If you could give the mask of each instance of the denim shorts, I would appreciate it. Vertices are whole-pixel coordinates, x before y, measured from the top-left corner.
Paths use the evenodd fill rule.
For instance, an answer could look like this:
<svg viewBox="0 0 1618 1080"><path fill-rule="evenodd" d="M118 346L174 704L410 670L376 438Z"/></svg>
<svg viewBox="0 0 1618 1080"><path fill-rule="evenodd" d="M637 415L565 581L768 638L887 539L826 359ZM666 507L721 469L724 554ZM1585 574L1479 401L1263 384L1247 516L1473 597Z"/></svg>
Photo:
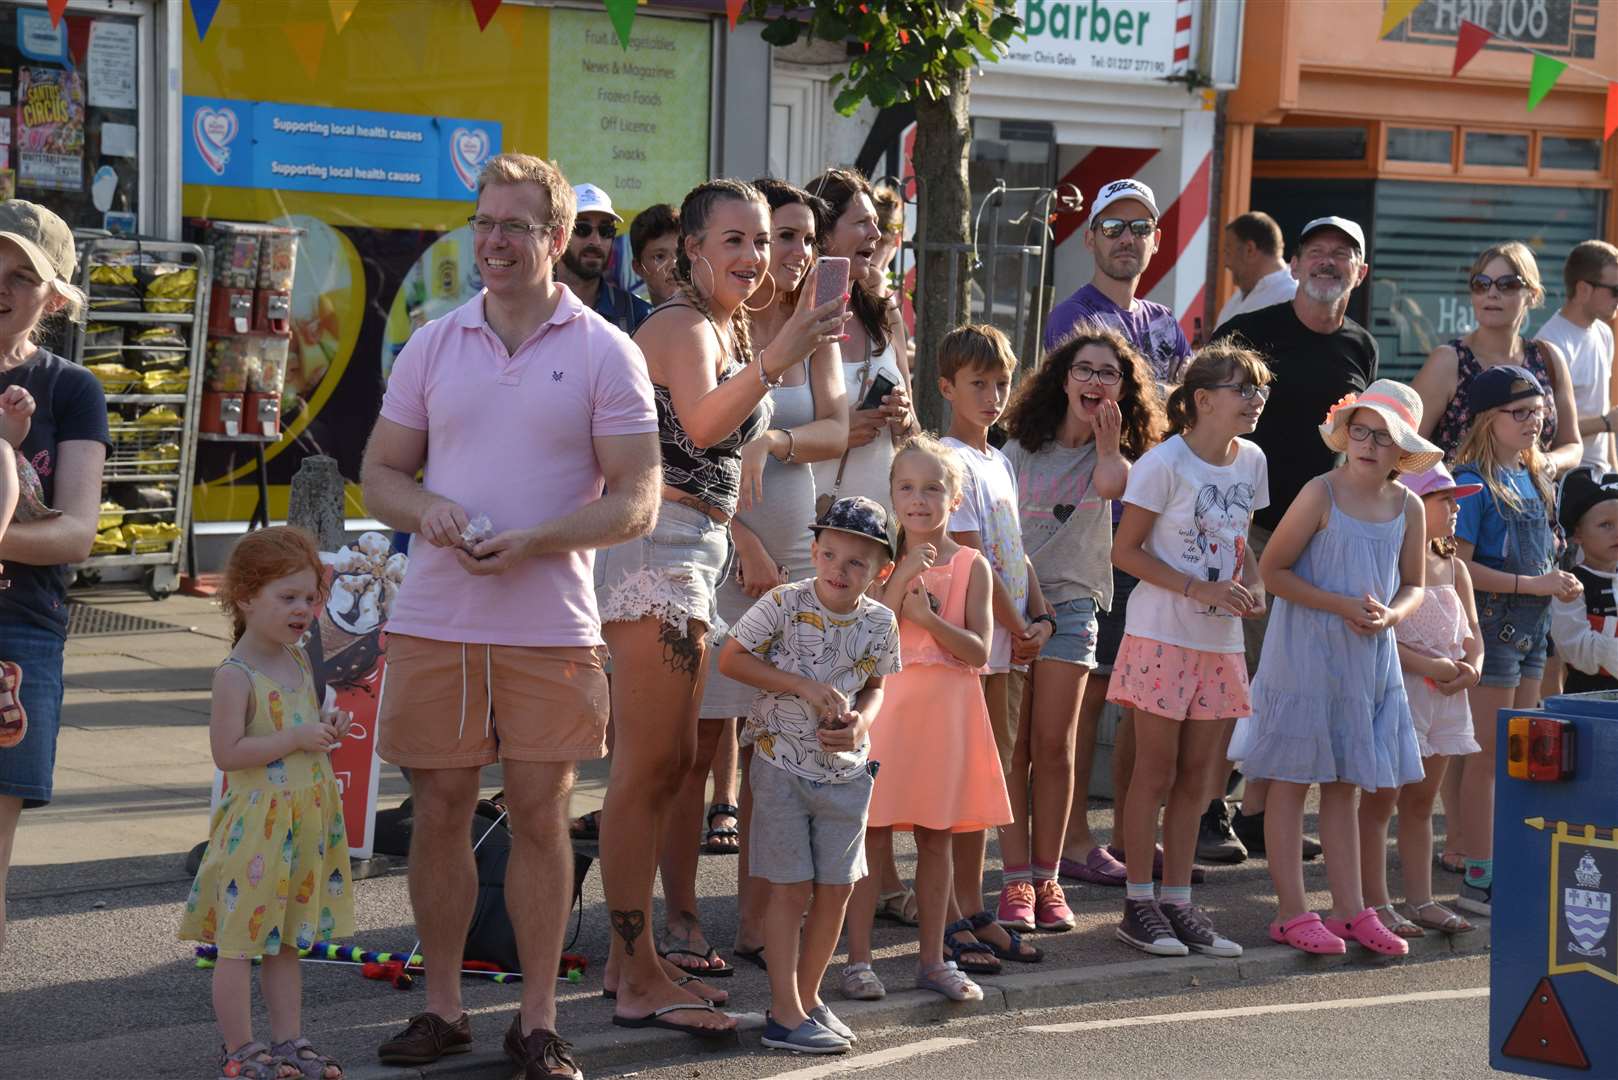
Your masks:
<svg viewBox="0 0 1618 1080"><path fill-rule="evenodd" d="M1513 689L1524 679L1537 679L1543 676L1546 663L1550 616L1549 599L1479 591L1477 595L1478 615L1484 650L1480 685Z"/></svg>
<svg viewBox="0 0 1618 1080"><path fill-rule="evenodd" d="M19 699L27 717L27 728L22 740L12 748L0 749L0 796L21 797L24 808L47 805L52 797L54 763L63 699L63 672L64 640L57 632L17 618L7 618L0 626L0 659L12 661L23 670Z"/></svg>
<svg viewBox="0 0 1618 1080"><path fill-rule="evenodd" d="M1042 650L1038 659L1042 661L1057 661L1094 669L1097 663L1096 651L1098 622L1096 603L1090 596L1052 604L1056 623L1055 631Z"/></svg>
<svg viewBox="0 0 1618 1080"><path fill-rule="evenodd" d="M691 619L702 622L712 636L723 632L725 626L718 613L717 590L729 570L731 555L728 525L680 503L664 500L660 505L656 523L650 534L597 552L597 598L602 622L635 621L652 615L683 636Z"/></svg>
<svg viewBox="0 0 1618 1080"><path fill-rule="evenodd" d="M1138 579L1114 567L1113 572L1113 596L1110 609L1096 611L1097 630L1095 652L1097 674L1107 674L1112 671L1125 631L1126 616L1129 597L1138 583Z"/></svg>

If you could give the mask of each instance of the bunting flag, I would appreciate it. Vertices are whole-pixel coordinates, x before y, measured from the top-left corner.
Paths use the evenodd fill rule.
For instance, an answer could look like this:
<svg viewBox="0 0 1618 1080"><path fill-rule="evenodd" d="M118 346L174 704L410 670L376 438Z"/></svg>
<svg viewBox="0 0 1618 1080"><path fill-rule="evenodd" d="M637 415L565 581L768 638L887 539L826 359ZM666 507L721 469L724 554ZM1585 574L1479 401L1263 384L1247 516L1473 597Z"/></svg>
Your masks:
<svg viewBox="0 0 1618 1080"><path fill-rule="evenodd" d="M637 0L604 0L609 16L621 43L622 48L628 49L631 32L637 9Z"/></svg>
<svg viewBox="0 0 1618 1080"><path fill-rule="evenodd" d="M1493 32L1473 22L1461 20L1459 28L1452 72L1452 77L1458 76L1460 72L1487 44L1495 36Z"/></svg>
<svg viewBox="0 0 1618 1080"><path fill-rule="evenodd" d="M1607 89L1604 130L1604 139L1611 138L1618 129L1618 82L1609 82Z"/></svg>
<svg viewBox="0 0 1618 1080"><path fill-rule="evenodd" d="M1423 0L1385 0L1385 4L1379 39L1384 38L1402 23L1420 4Z"/></svg>
<svg viewBox="0 0 1618 1080"><path fill-rule="evenodd" d="M496 12L500 8L502 0L470 0L478 22L480 31L486 30Z"/></svg>
<svg viewBox="0 0 1618 1080"><path fill-rule="evenodd" d="M337 33L341 34L351 18L360 1L361 0L329 0L330 13L333 24Z"/></svg>
<svg viewBox="0 0 1618 1080"><path fill-rule="evenodd" d="M199 41L205 39L221 0L190 0L190 6Z"/></svg>
<svg viewBox="0 0 1618 1080"><path fill-rule="evenodd" d="M741 14L743 9L746 5L747 0L726 0L726 8L729 25L729 29L733 31Z"/></svg>
<svg viewBox="0 0 1618 1080"><path fill-rule="evenodd" d="M1564 62L1536 52L1533 56L1528 103L1528 110L1533 111L1553 87L1568 65Z"/></svg>
<svg viewBox="0 0 1618 1080"><path fill-rule="evenodd" d="M47 7L51 22L53 28L59 26L67 6L68 0L47 0Z"/></svg>
<svg viewBox="0 0 1618 1080"><path fill-rule="evenodd" d="M327 31L327 23L319 21L291 22L282 25L282 29L309 80L316 80Z"/></svg>

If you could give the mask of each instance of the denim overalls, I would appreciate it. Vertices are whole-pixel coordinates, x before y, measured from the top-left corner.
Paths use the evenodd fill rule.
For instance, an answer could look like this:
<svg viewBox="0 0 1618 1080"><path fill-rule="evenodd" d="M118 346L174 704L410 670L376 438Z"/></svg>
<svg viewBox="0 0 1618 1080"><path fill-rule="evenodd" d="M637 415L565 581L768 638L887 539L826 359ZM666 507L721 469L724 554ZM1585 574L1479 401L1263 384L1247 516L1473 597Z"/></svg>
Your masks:
<svg viewBox="0 0 1618 1080"><path fill-rule="evenodd" d="M1484 654L1480 685L1499 687L1517 687L1523 678L1538 679L1544 674L1550 618L1551 597L1481 591L1476 594ZM1555 540L1545 505L1536 493L1515 511L1485 492L1473 497L1488 497L1491 511L1504 522L1506 535L1504 554L1498 556L1474 551L1474 561L1487 567L1526 578L1542 575L1554 568Z"/></svg>

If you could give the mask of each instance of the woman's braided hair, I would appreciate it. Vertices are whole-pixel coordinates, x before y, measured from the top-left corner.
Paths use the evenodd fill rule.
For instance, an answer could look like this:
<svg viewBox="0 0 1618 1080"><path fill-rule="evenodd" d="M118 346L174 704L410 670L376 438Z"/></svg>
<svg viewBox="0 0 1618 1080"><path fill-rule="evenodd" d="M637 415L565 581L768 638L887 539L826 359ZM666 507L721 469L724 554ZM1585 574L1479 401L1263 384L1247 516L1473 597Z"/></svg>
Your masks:
<svg viewBox="0 0 1618 1080"><path fill-rule="evenodd" d="M686 237L696 237L700 246L714 208L723 201L753 201L768 209L768 202L757 188L743 181L727 178L721 178L703 183L690 191L683 200L679 215L681 242L677 247L674 277L681 294L698 311L711 319L710 302L695 285L692 264L685 242ZM748 314L745 305L740 305L731 315L732 339L741 362L746 363L753 357Z"/></svg>

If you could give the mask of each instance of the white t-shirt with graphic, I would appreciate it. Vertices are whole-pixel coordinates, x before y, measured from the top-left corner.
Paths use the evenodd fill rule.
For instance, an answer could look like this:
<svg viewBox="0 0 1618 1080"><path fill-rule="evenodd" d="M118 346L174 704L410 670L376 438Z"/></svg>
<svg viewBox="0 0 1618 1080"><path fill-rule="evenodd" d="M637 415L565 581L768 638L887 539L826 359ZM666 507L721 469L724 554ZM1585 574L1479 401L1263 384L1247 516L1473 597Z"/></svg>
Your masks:
<svg viewBox="0 0 1618 1080"><path fill-rule="evenodd" d="M1576 407L1580 417L1601 416L1609 410L1610 383L1614 359L1614 338L1610 326L1596 319L1589 327L1578 327L1558 311L1539 329L1538 338L1554 344L1561 352L1567 363ZM1583 453L1580 465L1596 465L1606 472L1610 467L1607 456L1613 436L1603 431L1583 437Z"/></svg>
<svg viewBox="0 0 1618 1080"><path fill-rule="evenodd" d="M830 685L842 693L852 708L857 695L871 677L896 674L901 668L897 618L891 610L865 595L851 613L835 613L820 604L812 580L779 586L762 597L730 628L729 635L750 652L784 672ZM820 782L845 782L857 776L867 763L869 741L851 752L829 753L821 749L818 739L819 719L802 698L790 693L758 693L746 722L759 758L799 776Z"/></svg>
<svg viewBox="0 0 1618 1080"><path fill-rule="evenodd" d="M990 445L986 453L953 438L944 438L942 444L954 450L965 474L961 502L950 518L949 532L978 532L983 552L995 574L1002 580L1020 614L1026 616L1029 586L1027 567L1018 512L1019 494L1015 470L1006 455ZM1011 633L997 623L994 627L987 670L991 673L1005 673L1011 669Z"/></svg>
<svg viewBox="0 0 1618 1080"><path fill-rule="evenodd" d="M1216 466L1200 458L1177 434L1146 453L1132 468L1123 501L1158 514L1147 540L1145 550L1169 566L1202 581L1230 580L1241 577L1248 553L1247 536L1253 512L1269 505L1266 457L1256 444L1237 438L1237 454L1229 466ZM1243 631L1238 617L1196 602L1174 591L1141 581L1129 599L1125 632L1134 636L1213 653L1243 653Z"/></svg>

